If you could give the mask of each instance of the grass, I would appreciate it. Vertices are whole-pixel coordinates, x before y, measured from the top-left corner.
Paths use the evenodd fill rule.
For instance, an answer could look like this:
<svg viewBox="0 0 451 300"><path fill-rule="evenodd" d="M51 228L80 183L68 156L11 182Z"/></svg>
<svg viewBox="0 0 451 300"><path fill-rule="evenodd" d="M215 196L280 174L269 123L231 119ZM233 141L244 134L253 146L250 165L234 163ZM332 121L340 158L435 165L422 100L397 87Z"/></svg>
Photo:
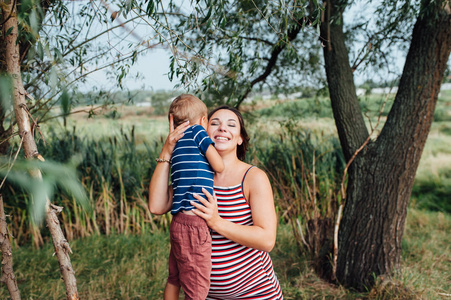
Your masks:
<svg viewBox="0 0 451 300"><path fill-rule="evenodd" d="M445 294L451 295L451 234L451 215L440 212L430 212L422 210L409 209L407 217L405 232L403 242L403 268L401 272L399 280L408 288L419 292L423 299L446 299Z"/></svg>
<svg viewBox="0 0 451 300"><path fill-rule="evenodd" d="M276 247L271 253L275 269L286 299L446 299L445 294L451 293L451 280L450 276L451 264L451 235L451 216L438 212L428 212L414 209L410 209L408 216L403 244L402 270L391 278L379 279L375 287L366 293L356 293L339 286L320 280L311 267L307 257L300 252L293 238L291 228L288 224L279 225ZM167 231L159 230L152 234L129 235L92 236L76 240L71 243L73 254L71 258L76 274L80 299L161 299L167 274L167 261L169 250L169 237ZM61 279L56 258L52 256L53 248L49 243L37 250L29 246L14 249L14 266L21 293L22 299L63 299L65 295L64 285ZM8 299L8 291L3 285L0 289L0 299Z"/></svg>
<svg viewBox="0 0 451 300"><path fill-rule="evenodd" d="M150 108L121 106L93 118L78 114L68 117L68 128L76 128L72 134L55 134L60 138L46 146L40 144L39 149L46 159L66 160L76 153L83 157L78 169L83 183L95 208L89 216L76 205L71 198L63 195L58 201L65 209L62 215L64 229L74 251L71 258L75 269L81 299L161 299L167 271L166 265L169 247L167 228L168 218L149 216L146 206L146 190L158 152L168 131L167 116L153 116ZM374 288L366 293L359 294L321 280L314 271L308 257L300 251L290 225L290 218L281 218L276 247L271 254L286 299L445 299L451 292L450 262L451 226L450 216L451 174L451 128L450 115L451 92L437 104L438 117L432 126L415 180L403 243L403 265L401 270L391 278L379 278ZM273 174L290 189L285 194L278 192L274 182L276 199L290 202L293 198L306 207L308 201L298 196L302 191L304 181L309 182L309 177L302 177L301 169L308 173L314 149L317 163L315 171L319 182L318 189L333 190L332 170L339 167L333 162L339 157L332 152L339 149L334 122L330 114L329 104L323 99L303 99L298 101L280 101L270 109L274 103L267 103L246 115L252 146L249 158L257 162L276 163L272 170L283 170L286 178ZM47 242L37 251L30 243L46 233L45 227L40 230L27 228L26 198L21 198L13 188L10 200L16 202L8 208L15 226L12 232L18 237L14 242L14 265L23 299L62 299L65 294L56 259L52 257L53 249ZM374 125L379 110L381 97L367 96L360 101ZM293 156L285 156L283 149L291 141L295 141L293 149L302 148L305 157L292 149ZM3 286L0 290L0 299L8 299L7 289ZM51 136L50 126L42 126L45 138ZM287 208L279 203L277 207L281 216ZM321 193L327 201L335 200L326 193ZM321 212L327 215L329 205L324 205ZM26 247L18 241L27 237ZM303 137L307 133L312 135L312 140ZM332 156L325 163L320 160ZM297 168L290 169L296 162Z"/></svg>
<svg viewBox="0 0 451 300"><path fill-rule="evenodd" d="M73 253L71 259L76 273L78 290L81 299L162 299L162 290L164 286L167 274L167 258L169 251L169 241L167 232L159 231L151 235L147 234L128 236L123 235L97 236L91 236L71 242ZM59 268L56 258L52 256L54 246L47 244L42 248L38 250L31 247L23 247L15 249L14 260L15 273L19 283L19 287L23 299L65 299L65 293L64 285L60 277ZM0 299L8 299L8 293L4 286L0 292Z"/></svg>
<svg viewBox="0 0 451 300"><path fill-rule="evenodd" d="M159 116L154 115L152 107L140 107L121 105L112 108L99 110L97 116L90 117L85 113L80 113L74 114L67 118L67 128L76 128L78 133L84 137L96 139L120 135L124 132L130 132L133 126L135 134L137 145L141 144L145 141L155 140L161 136L167 134L168 130L167 115Z"/></svg>

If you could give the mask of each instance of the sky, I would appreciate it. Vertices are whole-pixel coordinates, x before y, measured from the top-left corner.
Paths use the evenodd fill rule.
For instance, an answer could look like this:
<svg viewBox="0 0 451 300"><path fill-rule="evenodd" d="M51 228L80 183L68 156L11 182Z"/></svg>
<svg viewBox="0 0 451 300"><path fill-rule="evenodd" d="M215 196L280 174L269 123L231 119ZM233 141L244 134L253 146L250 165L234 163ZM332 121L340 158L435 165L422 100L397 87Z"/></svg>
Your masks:
<svg viewBox="0 0 451 300"><path fill-rule="evenodd" d="M128 76L124 81L124 86L131 90L141 89L144 90L172 90L179 81L175 78L172 82L169 79L167 74L169 69L170 59L169 61L170 55L167 50L159 48L154 48L145 55L138 58L138 61L131 68ZM106 79L106 73L101 71L90 74L86 87L87 89L94 86L106 88L112 88L112 83ZM143 78L136 79L134 75L139 72Z"/></svg>
<svg viewBox="0 0 451 300"><path fill-rule="evenodd" d="M130 23L126 23L131 20L124 19L124 15L118 15L115 20L110 20L106 23L102 22L98 22L88 28L90 29L83 38L87 39L107 29L121 25L118 29L116 29L96 40L96 44L104 44L113 45L107 58L106 59L112 61L112 59L121 56L125 53L130 53L130 49L127 45L147 42L152 47L139 56L135 64L131 66L129 73L123 81L123 86L130 90L173 90L175 85L180 82L176 78L171 82L168 77L169 68L171 55L169 50L160 46L152 46L158 43L155 33L145 22L137 20ZM95 88L106 90L111 90L117 88L116 80L110 80L107 74L107 69L94 72L87 76L87 80L85 84L80 85L81 90L91 90ZM92 4L107 9L110 14L119 9L111 2L105 2L96 2ZM75 12L88 3L91 3L87 0L82 0L78 2L72 2L71 9ZM142 50L144 46L138 46L137 51ZM90 66L90 70L97 68L94 66ZM141 74L139 78L135 77L137 73Z"/></svg>

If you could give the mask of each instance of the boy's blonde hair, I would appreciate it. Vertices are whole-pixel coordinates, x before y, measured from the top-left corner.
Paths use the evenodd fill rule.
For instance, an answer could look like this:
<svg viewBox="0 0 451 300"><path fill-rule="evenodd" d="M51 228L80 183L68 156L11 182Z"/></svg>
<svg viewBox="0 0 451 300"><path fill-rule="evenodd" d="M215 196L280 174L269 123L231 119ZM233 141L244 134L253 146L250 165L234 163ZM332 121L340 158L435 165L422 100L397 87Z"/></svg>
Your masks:
<svg viewBox="0 0 451 300"><path fill-rule="evenodd" d="M182 94L174 99L169 108L168 119L170 114L174 115L173 116L174 128L186 121L189 120L190 124L194 124L201 118L208 115L208 111L206 105L198 98L192 95L188 94Z"/></svg>

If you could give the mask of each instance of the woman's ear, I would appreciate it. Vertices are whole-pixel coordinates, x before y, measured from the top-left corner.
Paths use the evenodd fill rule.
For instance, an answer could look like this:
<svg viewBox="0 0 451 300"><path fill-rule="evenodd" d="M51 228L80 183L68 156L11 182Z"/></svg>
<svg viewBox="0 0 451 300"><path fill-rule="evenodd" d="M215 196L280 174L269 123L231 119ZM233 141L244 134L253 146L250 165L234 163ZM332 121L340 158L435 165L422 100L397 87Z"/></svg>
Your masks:
<svg viewBox="0 0 451 300"><path fill-rule="evenodd" d="M238 141L238 145L241 146L243 142L243 140L241 136Z"/></svg>

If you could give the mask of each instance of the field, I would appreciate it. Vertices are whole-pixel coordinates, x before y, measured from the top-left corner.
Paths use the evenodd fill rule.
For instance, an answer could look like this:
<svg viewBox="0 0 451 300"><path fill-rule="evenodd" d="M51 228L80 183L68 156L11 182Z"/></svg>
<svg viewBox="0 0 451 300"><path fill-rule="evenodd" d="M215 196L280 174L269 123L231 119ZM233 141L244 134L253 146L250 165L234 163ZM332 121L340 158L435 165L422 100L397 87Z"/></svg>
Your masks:
<svg viewBox="0 0 451 300"><path fill-rule="evenodd" d="M410 204L403 244L403 268L392 278L379 278L375 287L365 293L356 293L326 282L318 277L311 266L311 260L306 251L298 246L287 214L283 195L291 195L297 202L295 195L305 187L299 185L287 190L280 182L289 182L296 172L296 165L300 164L309 171L315 163L315 172L319 179L319 201L335 201L338 187L334 182L342 174L329 171L342 163L331 111L326 99L302 99L294 101L259 101L247 104L244 108L253 147L247 158L250 162L271 171L271 163L276 163L287 175L272 183L280 220L276 247L271 254L286 299L448 299L451 295L451 236L451 205L449 200L451 196L451 91L441 92L433 125L419 166ZM151 107L118 106L113 109L98 111L98 115L90 118L84 113L73 114L67 120L67 128L56 122L42 127L46 143L40 142L39 149L46 159L66 163L74 156L81 156L77 169L82 185L87 192L90 206L87 211L70 196L61 191L53 200L66 208L61 216L66 234L73 250L72 260L77 276L77 281L81 299L161 299L167 271L166 267L169 248L168 235L169 216L151 216L146 209L147 186L165 135L168 131L167 117L155 115ZM51 255L53 250L45 229L37 226L29 219L26 192L15 191L15 195L5 195L10 202L6 204L14 217L10 225L14 237L14 267L23 299L62 299L65 293L56 259ZM372 95L363 97L360 102L367 112L369 129L377 123L380 109L385 98L381 96ZM388 99L373 136L381 129L392 99ZM8 293L5 286L0 291L0 299L7 299ZM300 162L297 151L303 151Z"/></svg>

